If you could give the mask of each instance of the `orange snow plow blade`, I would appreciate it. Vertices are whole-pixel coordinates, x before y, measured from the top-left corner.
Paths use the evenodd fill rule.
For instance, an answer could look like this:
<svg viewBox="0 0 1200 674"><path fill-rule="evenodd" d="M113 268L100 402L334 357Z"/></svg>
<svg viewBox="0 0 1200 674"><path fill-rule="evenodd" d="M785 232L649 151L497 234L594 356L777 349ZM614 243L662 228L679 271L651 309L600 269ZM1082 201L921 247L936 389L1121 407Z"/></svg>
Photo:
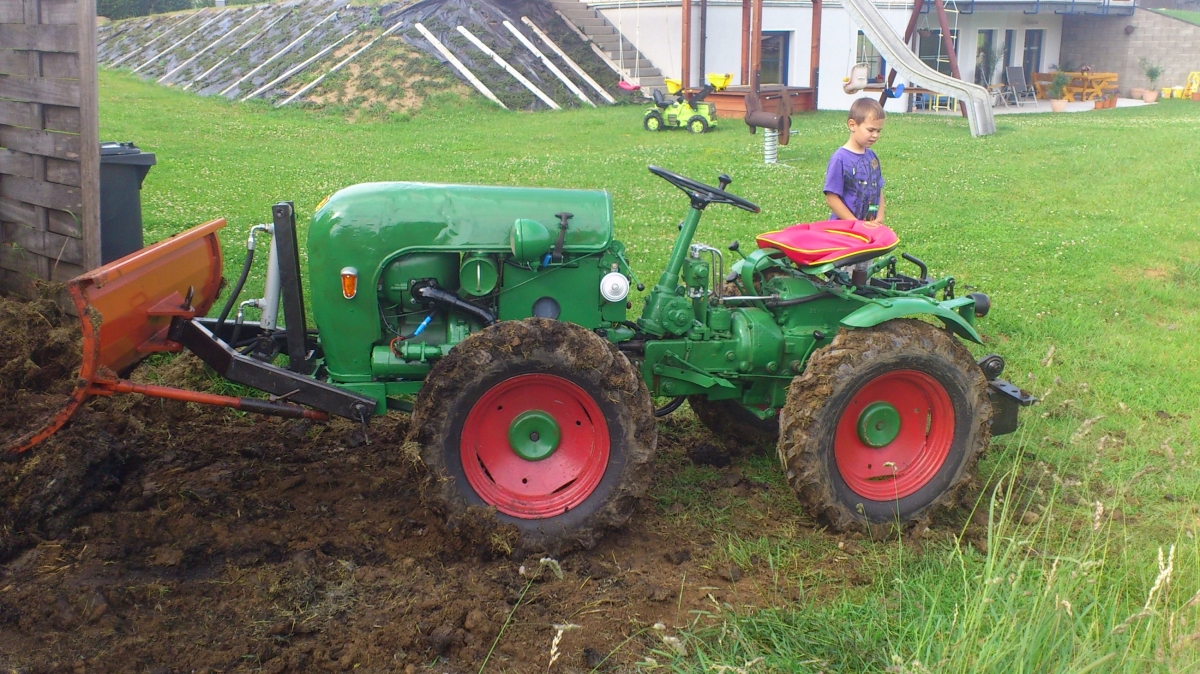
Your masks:
<svg viewBox="0 0 1200 674"><path fill-rule="evenodd" d="M222 258L216 232L227 224L224 219L217 219L157 243L70 280L67 285L78 311L83 334L81 367L79 377L66 405L43 426L17 438L1 451L15 454L23 452L54 434L90 396L126 392L118 386L122 374L153 352L179 352L183 346L168 339L167 334L173 316L188 319L206 314L215 301L221 284Z"/></svg>

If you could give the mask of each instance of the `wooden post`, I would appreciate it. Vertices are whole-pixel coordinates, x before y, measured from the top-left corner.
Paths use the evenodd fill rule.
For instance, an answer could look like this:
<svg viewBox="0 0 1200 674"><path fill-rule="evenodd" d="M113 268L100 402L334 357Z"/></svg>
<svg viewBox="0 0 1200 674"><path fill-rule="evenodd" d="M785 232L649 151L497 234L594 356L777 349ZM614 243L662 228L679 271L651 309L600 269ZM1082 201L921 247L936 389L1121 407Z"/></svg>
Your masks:
<svg viewBox="0 0 1200 674"><path fill-rule="evenodd" d="M962 80L953 43L943 0L934 0L936 10L940 26L943 47L949 55L951 67L951 73L954 78Z"/></svg>
<svg viewBox="0 0 1200 674"><path fill-rule="evenodd" d="M753 0L752 18L751 71L752 90L757 94L761 85L761 56L763 21L763 0Z"/></svg>
<svg viewBox="0 0 1200 674"><path fill-rule="evenodd" d="M97 60L95 0L76 0L79 31L80 144L81 206L80 218L83 246L83 266L86 271L101 266L100 214L100 168L98 118L98 65Z"/></svg>
<svg viewBox="0 0 1200 674"><path fill-rule="evenodd" d="M706 65L707 20L707 4L708 0L700 0L700 9L699 64L698 69L700 80L700 86L705 85Z"/></svg>
<svg viewBox="0 0 1200 674"><path fill-rule="evenodd" d="M904 41L906 45L911 43L912 37L921 11L923 7L924 0L915 0L912 12L904 34ZM887 88L893 88L897 73L893 67L889 72L886 85ZM879 104L883 106L887 99L886 91L880 94Z"/></svg>
<svg viewBox="0 0 1200 674"><path fill-rule="evenodd" d="M750 58L749 60L752 24L751 4L753 0L742 0L742 22L741 61L740 84L745 85L750 85Z"/></svg>
<svg viewBox="0 0 1200 674"><path fill-rule="evenodd" d="M0 289L28 296L37 294L36 281L64 281L100 264L99 197L99 152L97 107L95 13L94 0L0 0Z"/></svg>
<svg viewBox="0 0 1200 674"><path fill-rule="evenodd" d="M812 13L811 47L810 64L810 77L809 84L813 92L813 103L814 109L819 109L818 97L821 39L821 31L823 8L823 0L813 0Z"/></svg>
<svg viewBox="0 0 1200 674"><path fill-rule="evenodd" d="M950 32L948 21L943 0L934 0L935 8L937 12L942 36L943 47L949 55L951 67L951 73L954 78L962 80L957 59L957 55ZM963 118L967 117L966 101L959 101L959 108Z"/></svg>
<svg viewBox="0 0 1200 674"><path fill-rule="evenodd" d="M692 31L691 22L692 9L691 0L682 0L682 38L681 85L685 88L691 86L690 74L691 56L691 35Z"/></svg>

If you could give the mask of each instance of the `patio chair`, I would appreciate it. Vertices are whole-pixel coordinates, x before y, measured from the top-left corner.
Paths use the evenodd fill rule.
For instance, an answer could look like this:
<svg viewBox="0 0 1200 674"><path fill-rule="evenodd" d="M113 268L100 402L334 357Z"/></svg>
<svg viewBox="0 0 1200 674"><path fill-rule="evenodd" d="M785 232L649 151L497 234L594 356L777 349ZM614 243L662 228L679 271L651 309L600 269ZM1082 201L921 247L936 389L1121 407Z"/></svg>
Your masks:
<svg viewBox="0 0 1200 674"><path fill-rule="evenodd" d="M1008 83L1002 93L1002 99L1006 106L1011 102L1019 107L1023 101L1031 101L1036 105L1037 92L1035 88L1027 83L1023 66L1007 66L1005 70Z"/></svg>

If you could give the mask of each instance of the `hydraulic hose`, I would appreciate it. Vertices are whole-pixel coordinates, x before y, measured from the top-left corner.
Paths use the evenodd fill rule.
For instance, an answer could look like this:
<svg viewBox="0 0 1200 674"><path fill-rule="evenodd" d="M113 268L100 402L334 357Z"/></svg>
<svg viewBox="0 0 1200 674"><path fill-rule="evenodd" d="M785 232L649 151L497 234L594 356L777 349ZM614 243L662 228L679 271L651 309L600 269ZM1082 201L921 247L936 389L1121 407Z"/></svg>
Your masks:
<svg viewBox="0 0 1200 674"><path fill-rule="evenodd" d="M229 297L220 314L215 326L214 334L219 338L225 322L244 286L246 282L251 269L254 255L254 248L252 244L247 247L247 255L240 275Z"/></svg>
<svg viewBox="0 0 1200 674"><path fill-rule="evenodd" d="M662 407L654 410L654 417L659 418L664 417L670 414L679 408L686 399L686 396L678 396Z"/></svg>

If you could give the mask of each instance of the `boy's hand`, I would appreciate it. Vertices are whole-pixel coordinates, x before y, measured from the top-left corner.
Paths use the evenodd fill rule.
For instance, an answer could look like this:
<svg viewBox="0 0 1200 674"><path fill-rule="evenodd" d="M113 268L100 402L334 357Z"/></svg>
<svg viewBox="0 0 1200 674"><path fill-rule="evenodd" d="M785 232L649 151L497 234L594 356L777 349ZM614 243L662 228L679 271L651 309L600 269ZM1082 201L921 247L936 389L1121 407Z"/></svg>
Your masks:
<svg viewBox="0 0 1200 674"><path fill-rule="evenodd" d="M856 220L854 215L845 204L843 200L836 194L826 191L825 195L827 203L833 213L841 220Z"/></svg>

